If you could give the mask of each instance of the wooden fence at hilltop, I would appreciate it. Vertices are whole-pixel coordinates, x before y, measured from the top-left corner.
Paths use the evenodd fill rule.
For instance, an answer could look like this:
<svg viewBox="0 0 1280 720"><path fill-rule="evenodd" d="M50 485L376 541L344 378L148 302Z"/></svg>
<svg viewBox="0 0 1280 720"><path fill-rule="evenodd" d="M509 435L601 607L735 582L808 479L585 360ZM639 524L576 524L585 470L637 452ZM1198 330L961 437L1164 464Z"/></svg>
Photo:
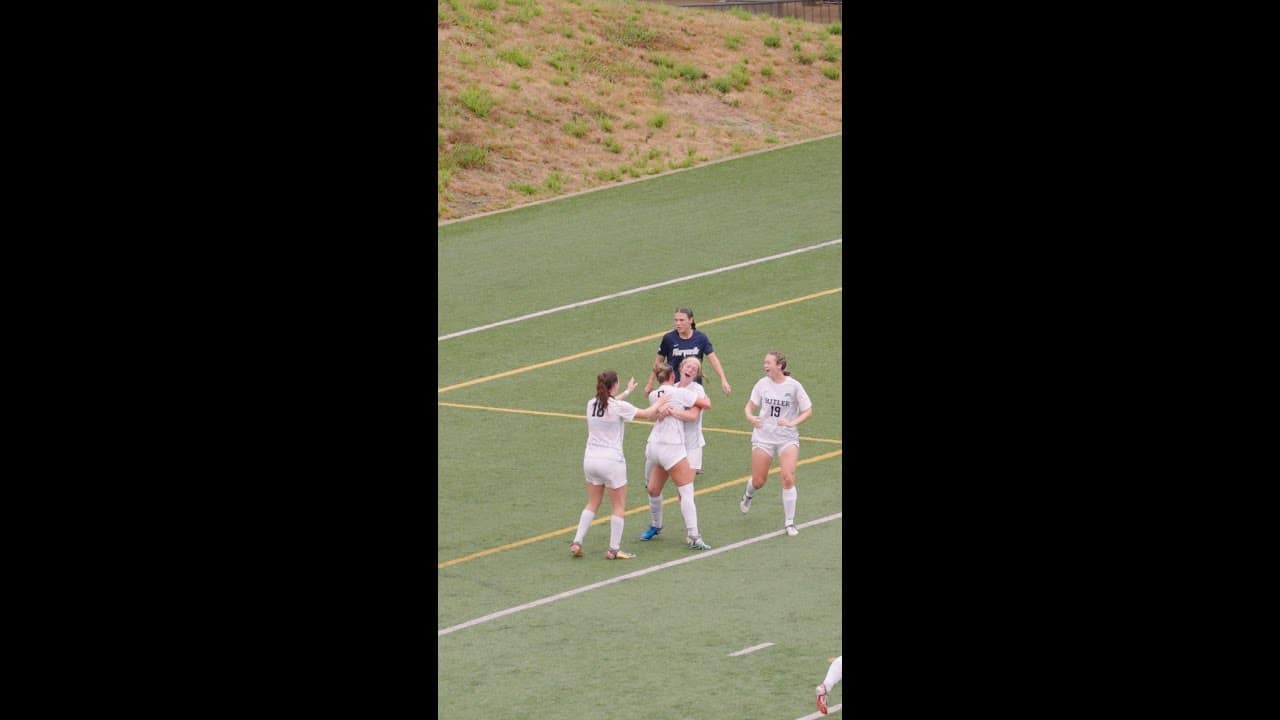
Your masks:
<svg viewBox="0 0 1280 720"><path fill-rule="evenodd" d="M736 8L747 12L770 15L778 18L795 17L805 21L826 24L842 21L842 0L727 0L720 2L689 2L689 0L648 0L688 8L718 11L728 11Z"/></svg>

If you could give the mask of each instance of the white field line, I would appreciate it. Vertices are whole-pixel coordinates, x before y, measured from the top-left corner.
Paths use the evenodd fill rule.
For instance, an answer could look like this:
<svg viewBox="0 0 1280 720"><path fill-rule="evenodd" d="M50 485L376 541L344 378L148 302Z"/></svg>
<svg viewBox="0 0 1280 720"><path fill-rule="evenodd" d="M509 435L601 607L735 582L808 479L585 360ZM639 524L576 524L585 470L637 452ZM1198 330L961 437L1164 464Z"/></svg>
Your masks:
<svg viewBox="0 0 1280 720"><path fill-rule="evenodd" d="M774 645L776 643L768 642L765 643L749 647L739 651L727 654L731 657L736 657L745 655Z"/></svg>
<svg viewBox="0 0 1280 720"><path fill-rule="evenodd" d="M767 539L785 534L784 529L740 541L715 549L657 565L613 578L553 595L521 605L499 611L437 631L439 637L493 620L574 596L589 591L687 563L701 560ZM842 512L797 525L798 530L842 518Z"/></svg>
<svg viewBox="0 0 1280 720"><path fill-rule="evenodd" d="M749 266L841 243L843 238L837 239L774 255L719 268L687 276L570 304L456 332L437 337L439 342L453 338L566 310L674 284Z"/></svg>
<svg viewBox="0 0 1280 720"><path fill-rule="evenodd" d="M818 720L821 718L826 717L819 712L815 712L797 719L798 720ZM842 708L842 703L834 705L828 707L829 714L833 714L839 712Z"/></svg>

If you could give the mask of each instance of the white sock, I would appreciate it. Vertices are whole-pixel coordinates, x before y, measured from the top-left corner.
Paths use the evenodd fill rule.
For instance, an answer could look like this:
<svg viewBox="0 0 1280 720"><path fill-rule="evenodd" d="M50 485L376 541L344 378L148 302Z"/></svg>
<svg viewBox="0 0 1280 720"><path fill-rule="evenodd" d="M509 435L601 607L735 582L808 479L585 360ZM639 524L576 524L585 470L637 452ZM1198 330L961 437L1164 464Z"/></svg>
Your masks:
<svg viewBox="0 0 1280 720"><path fill-rule="evenodd" d="M783 489L781 493L784 510L785 520L785 525L794 525L794 521L797 495L797 489L794 485L791 489Z"/></svg>
<svg viewBox="0 0 1280 720"><path fill-rule="evenodd" d="M574 542L580 544L582 543L596 514L584 508L581 512L577 532L575 536Z"/></svg>
<svg viewBox="0 0 1280 720"><path fill-rule="evenodd" d="M838 656L831 664L824 680L823 685L829 694L835 685L840 682L842 678L842 656Z"/></svg>
<svg viewBox="0 0 1280 720"><path fill-rule="evenodd" d="M698 529L698 522L696 506L694 500L694 483L690 483L686 485L678 487L677 490L680 497L680 505L688 535L694 538L700 537Z"/></svg>
<svg viewBox="0 0 1280 720"><path fill-rule="evenodd" d="M745 493L748 498L753 497L756 491L754 487L750 478L748 478L747 483L746 489Z"/></svg>
<svg viewBox="0 0 1280 720"><path fill-rule="evenodd" d="M616 515L611 515L610 540L609 549L620 549L620 543L623 535L624 521L623 517Z"/></svg>
<svg viewBox="0 0 1280 720"><path fill-rule="evenodd" d="M652 519L651 523L653 527L663 528L663 504L661 496L655 497L649 496L649 505Z"/></svg>

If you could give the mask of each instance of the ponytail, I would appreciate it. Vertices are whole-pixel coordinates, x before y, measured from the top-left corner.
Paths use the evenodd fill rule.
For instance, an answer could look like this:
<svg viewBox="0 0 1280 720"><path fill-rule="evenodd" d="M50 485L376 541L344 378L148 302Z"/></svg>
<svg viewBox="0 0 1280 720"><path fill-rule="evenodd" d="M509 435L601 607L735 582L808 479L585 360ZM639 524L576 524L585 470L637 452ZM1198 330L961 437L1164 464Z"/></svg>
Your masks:
<svg viewBox="0 0 1280 720"><path fill-rule="evenodd" d="M615 371L609 370L601 373L597 376L597 380L596 397L597 407L596 411L599 416L603 416L611 397L610 390L618 381L618 376Z"/></svg>

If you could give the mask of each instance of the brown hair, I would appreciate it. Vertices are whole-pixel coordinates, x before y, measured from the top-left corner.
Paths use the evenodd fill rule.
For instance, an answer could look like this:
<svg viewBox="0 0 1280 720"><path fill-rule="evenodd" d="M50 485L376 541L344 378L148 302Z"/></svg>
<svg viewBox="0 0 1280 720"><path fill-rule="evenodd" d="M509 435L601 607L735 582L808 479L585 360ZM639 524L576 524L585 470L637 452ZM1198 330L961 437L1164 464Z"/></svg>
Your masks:
<svg viewBox="0 0 1280 720"><path fill-rule="evenodd" d="M665 383L670 381L674 372L669 364L664 359L655 363L653 370L655 377L659 384Z"/></svg>
<svg viewBox="0 0 1280 720"><path fill-rule="evenodd" d="M597 406L596 411L601 417L607 408L610 397L610 390L618 380L618 376L616 371L608 370L601 373L597 376L597 385L596 394Z"/></svg>
<svg viewBox="0 0 1280 720"><path fill-rule="evenodd" d="M676 313L686 314L690 318L691 329L696 330L696 324L693 313L691 309L687 307L681 307L676 309Z"/></svg>
<svg viewBox="0 0 1280 720"><path fill-rule="evenodd" d="M775 357L775 361L785 376L790 376L791 374L787 369L787 363L785 355L776 351L772 351L766 354L772 355Z"/></svg>

